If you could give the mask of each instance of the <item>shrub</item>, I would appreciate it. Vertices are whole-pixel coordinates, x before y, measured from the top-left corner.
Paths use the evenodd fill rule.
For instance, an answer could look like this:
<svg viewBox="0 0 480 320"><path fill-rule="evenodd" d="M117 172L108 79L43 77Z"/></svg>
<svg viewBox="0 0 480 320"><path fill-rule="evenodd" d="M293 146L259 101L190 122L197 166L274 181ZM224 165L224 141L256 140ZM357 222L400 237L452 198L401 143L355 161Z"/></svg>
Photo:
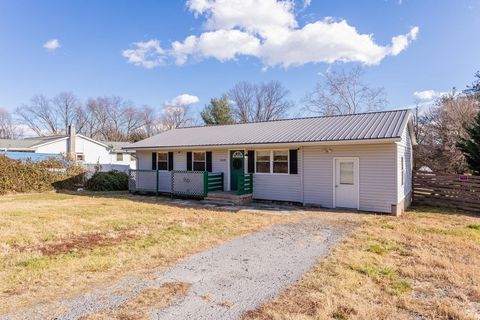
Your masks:
<svg viewBox="0 0 480 320"><path fill-rule="evenodd" d="M98 172L94 173L92 177L87 181L86 186L87 190L98 191L117 191L128 190L128 175L122 172L115 170L105 172Z"/></svg>
<svg viewBox="0 0 480 320"><path fill-rule="evenodd" d="M29 160L24 161L11 159L3 155L0 155L0 194L12 192L39 192L57 189L72 189L83 182L85 170L82 168L70 162L57 159L50 159L36 162Z"/></svg>

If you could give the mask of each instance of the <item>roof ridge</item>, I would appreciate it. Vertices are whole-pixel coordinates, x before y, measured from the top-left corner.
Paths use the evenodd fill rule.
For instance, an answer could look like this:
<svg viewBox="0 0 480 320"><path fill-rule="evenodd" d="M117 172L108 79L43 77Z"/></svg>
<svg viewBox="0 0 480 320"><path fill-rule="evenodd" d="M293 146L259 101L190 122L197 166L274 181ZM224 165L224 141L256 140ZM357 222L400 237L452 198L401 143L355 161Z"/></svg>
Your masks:
<svg viewBox="0 0 480 320"><path fill-rule="evenodd" d="M198 125L182 127L175 128L172 130L187 129L193 128L216 127L228 126L241 125L245 125L259 123L278 122L296 120L327 118L344 117L349 116L353 116L369 114L388 113L392 112L411 111L409 108L405 108L403 109L388 110L378 111L362 112L350 114L327 115L321 116L317 116L297 117L280 119L266 120L249 122L241 123L223 124L217 125Z"/></svg>

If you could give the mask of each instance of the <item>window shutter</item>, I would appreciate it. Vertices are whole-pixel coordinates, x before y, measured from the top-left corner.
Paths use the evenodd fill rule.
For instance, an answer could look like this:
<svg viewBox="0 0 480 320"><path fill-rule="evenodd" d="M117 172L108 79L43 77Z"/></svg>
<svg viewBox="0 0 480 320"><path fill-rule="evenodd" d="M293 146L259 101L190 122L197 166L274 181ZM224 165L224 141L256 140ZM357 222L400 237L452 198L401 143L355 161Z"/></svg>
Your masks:
<svg viewBox="0 0 480 320"><path fill-rule="evenodd" d="M254 173L255 171L255 151L253 150L249 150L248 153L248 173Z"/></svg>
<svg viewBox="0 0 480 320"><path fill-rule="evenodd" d="M168 152L168 170L171 171L173 170L174 166L174 153L172 152Z"/></svg>
<svg viewBox="0 0 480 320"><path fill-rule="evenodd" d="M186 154L187 160L186 158L187 162L186 170L188 171L192 171L192 152L187 152Z"/></svg>
<svg viewBox="0 0 480 320"><path fill-rule="evenodd" d="M153 153L152 154L152 165L151 169L154 170L158 169L157 168L157 153L155 152Z"/></svg>
<svg viewBox="0 0 480 320"><path fill-rule="evenodd" d="M298 150L296 149L291 149L290 151L289 149L290 167L290 174L298 174Z"/></svg>
<svg viewBox="0 0 480 320"><path fill-rule="evenodd" d="M206 171L211 172L212 172L212 153L211 151L207 151L206 154Z"/></svg>

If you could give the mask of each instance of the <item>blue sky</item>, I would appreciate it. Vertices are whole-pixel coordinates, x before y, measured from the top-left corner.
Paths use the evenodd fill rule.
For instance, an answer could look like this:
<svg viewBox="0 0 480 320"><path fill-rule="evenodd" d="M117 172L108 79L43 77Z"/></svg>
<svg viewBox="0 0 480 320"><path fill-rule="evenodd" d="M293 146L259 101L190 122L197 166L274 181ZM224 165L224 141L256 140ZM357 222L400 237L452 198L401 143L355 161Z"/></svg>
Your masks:
<svg viewBox="0 0 480 320"><path fill-rule="evenodd" d="M192 106L199 111L211 97L219 96L239 80L259 81L280 80L291 92L291 98L300 109L302 98L329 68L349 68L356 64L365 64L365 80L372 85L386 88L390 110L412 104L415 100L414 92L429 90L444 92L455 86L462 89L473 80L473 73L479 69L480 1L464 0L451 1L443 0L372 0L368 1L324 0L298 1L290 6L277 7L274 0L263 0L265 5L273 5L266 17L254 6L244 16L233 18L228 15L228 4L215 4L213 0L172 1L80 0L63 1L43 0L0 0L0 107L13 110L36 93L51 96L63 91L71 91L85 101L88 97L118 95L130 99L138 105L147 104L159 109L167 101L183 93L198 97L199 101ZM151 55L142 57L138 50L143 44ZM393 49L392 39L396 36L402 36L399 46ZM194 44L187 45L185 38L193 36ZM215 34L223 37L208 40L206 36ZM316 24L316 28L308 31L303 27ZM340 54L338 48L344 48L348 53ZM172 45L176 40L178 45L176 51ZM224 44L222 39L232 40ZM278 43L270 46L262 44Z"/></svg>

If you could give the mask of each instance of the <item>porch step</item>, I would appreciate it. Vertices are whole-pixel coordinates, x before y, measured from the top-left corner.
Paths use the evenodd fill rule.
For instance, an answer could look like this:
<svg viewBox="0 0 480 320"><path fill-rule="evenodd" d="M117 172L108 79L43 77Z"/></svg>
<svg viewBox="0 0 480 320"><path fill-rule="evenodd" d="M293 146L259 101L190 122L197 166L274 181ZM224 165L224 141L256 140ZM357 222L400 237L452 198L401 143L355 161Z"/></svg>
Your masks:
<svg viewBox="0 0 480 320"><path fill-rule="evenodd" d="M204 199L207 201L213 203L217 203L227 205L239 205L247 203L251 201L252 199L252 194L238 195L236 193L230 192L210 192L206 198Z"/></svg>

